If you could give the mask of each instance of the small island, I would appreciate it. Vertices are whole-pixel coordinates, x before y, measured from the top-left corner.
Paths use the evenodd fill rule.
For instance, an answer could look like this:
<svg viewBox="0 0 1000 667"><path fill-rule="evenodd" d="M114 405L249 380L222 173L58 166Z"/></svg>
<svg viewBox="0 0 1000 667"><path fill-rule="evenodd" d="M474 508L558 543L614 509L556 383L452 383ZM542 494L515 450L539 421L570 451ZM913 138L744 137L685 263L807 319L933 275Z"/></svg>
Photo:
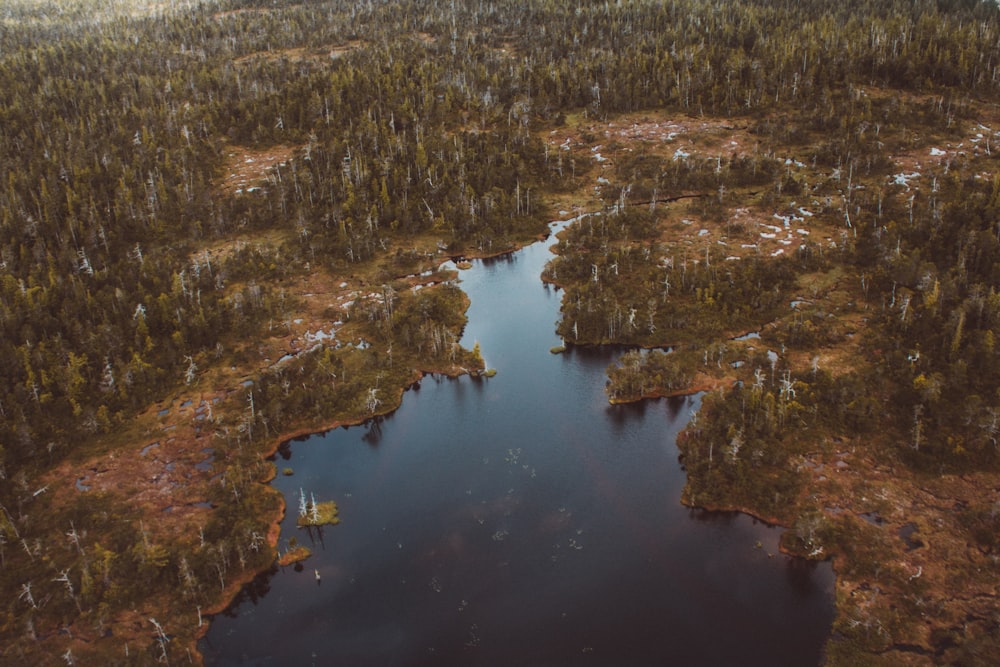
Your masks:
<svg viewBox="0 0 1000 667"><path fill-rule="evenodd" d="M300 490L299 513L296 526L308 528L326 525L336 525L340 523L338 507L334 501L317 502L313 493L307 501L304 491Z"/></svg>
<svg viewBox="0 0 1000 667"><path fill-rule="evenodd" d="M278 561L279 566L283 567L299 563L307 559L312 555L312 551L307 547L300 545L291 548L279 556Z"/></svg>

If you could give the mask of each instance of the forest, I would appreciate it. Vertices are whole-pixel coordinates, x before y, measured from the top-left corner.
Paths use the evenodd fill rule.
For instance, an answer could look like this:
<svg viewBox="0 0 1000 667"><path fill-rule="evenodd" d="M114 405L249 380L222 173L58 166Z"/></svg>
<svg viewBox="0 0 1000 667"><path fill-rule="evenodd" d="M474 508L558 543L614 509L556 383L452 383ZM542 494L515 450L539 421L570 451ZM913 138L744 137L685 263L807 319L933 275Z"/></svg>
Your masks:
<svg viewBox="0 0 1000 667"><path fill-rule="evenodd" d="M265 483L276 470L266 458L289 435L384 415L423 373L481 373L483 357L458 345L467 303L443 260L502 254L534 239L567 209L591 214L568 228L543 278L564 290L559 333L569 345L629 345L609 371L608 398L619 402L714 387L679 447L689 479L684 501L694 506L741 509L786 526L789 552L835 560L838 616L826 653L830 664L988 664L999 648L1000 378L994 340L1000 319L1000 175L993 152L1000 136L1000 9L984 0L727 1L399 0L276 2L269 0L12 0L0 8L0 492L0 657L18 664L142 664L199 659L195 640L244 583L274 565L277 548L268 533L282 503ZM923 542L885 535L907 525Z"/></svg>

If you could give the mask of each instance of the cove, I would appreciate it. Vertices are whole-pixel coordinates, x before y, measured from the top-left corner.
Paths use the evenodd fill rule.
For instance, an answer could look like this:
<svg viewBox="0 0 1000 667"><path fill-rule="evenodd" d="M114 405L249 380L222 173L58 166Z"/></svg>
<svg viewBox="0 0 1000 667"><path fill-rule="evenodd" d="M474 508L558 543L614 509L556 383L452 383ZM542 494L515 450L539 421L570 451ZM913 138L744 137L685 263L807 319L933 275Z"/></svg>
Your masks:
<svg viewBox="0 0 1000 667"><path fill-rule="evenodd" d="M790 559L778 554L778 531L743 515L688 510L678 503L685 475L678 463L675 437L701 404L698 396L611 407L603 391L606 368L619 350L574 348L553 356L560 292L541 283L540 275L555 237L502 258L477 261L459 277L471 300L463 346L479 343L488 366L499 372L491 379L429 377L405 395L400 409L383 419L294 441L279 452L294 475L273 480L291 508L282 525L281 549L294 537L314 549L303 570L288 568L259 577L212 626L200 647L209 665L817 665L834 616L831 566ZM294 526L299 491L339 503L342 524L309 533Z"/></svg>

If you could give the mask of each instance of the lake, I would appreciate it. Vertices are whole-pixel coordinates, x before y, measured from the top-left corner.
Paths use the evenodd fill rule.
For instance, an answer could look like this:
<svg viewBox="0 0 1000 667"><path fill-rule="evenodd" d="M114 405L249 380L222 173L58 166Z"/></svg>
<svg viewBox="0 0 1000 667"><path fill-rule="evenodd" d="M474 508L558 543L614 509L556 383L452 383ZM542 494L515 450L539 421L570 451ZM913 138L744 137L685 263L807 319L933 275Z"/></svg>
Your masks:
<svg viewBox="0 0 1000 667"><path fill-rule="evenodd" d="M832 567L778 555L778 531L742 515L689 510L678 503L684 477L674 439L700 405L699 396L611 407L604 392L605 369L622 350L570 348L566 354L552 355L561 293L539 281L554 237L503 258L476 262L459 277L472 302L463 345L480 344L485 361L499 373L490 379L428 377L405 394L400 409L383 419L290 442L277 466L295 471L272 482L284 494L290 511L282 525L281 549L294 537L314 550L304 569L287 568L259 578L224 615L217 616L201 646L209 665L817 665L834 616ZM318 501L336 500L343 523L310 533L294 526L300 489Z"/></svg>

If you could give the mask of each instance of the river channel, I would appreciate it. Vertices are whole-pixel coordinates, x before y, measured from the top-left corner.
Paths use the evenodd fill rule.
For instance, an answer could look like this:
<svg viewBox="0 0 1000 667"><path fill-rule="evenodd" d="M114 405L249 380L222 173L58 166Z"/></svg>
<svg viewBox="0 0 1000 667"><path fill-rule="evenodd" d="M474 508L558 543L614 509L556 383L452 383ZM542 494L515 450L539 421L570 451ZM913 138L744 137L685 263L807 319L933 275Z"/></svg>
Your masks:
<svg viewBox="0 0 1000 667"><path fill-rule="evenodd" d="M303 569L287 568L257 580L225 614L217 616L201 646L209 665L818 665L834 614L831 566L788 559L777 552L778 531L742 515L691 511L678 503L685 476L677 461L676 436L700 405L699 396L610 407L603 391L606 367L620 351L571 349L567 354L552 355L561 293L539 280L555 237L502 258L476 262L459 276L472 301L463 345L479 342L487 364L499 372L491 379L429 377L405 395L400 409L383 420L292 441L277 462L295 473L275 479L291 510L282 525L282 548L293 537L314 549ZM312 535L294 525L300 489L320 501L336 500L343 523Z"/></svg>

